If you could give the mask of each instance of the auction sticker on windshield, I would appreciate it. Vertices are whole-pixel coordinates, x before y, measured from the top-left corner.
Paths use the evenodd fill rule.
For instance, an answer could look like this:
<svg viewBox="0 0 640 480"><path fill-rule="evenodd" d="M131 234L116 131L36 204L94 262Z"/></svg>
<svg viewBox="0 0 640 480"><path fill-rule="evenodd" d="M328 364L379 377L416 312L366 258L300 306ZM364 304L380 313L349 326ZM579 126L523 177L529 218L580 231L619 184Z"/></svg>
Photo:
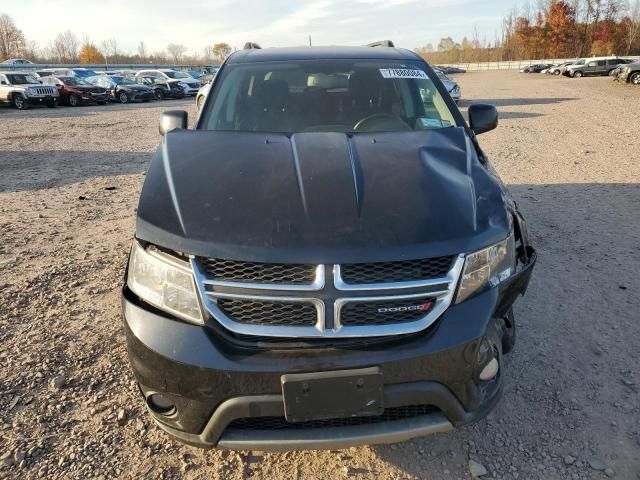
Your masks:
<svg viewBox="0 0 640 480"><path fill-rule="evenodd" d="M415 69L379 69L381 74L382 74L383 78L409 78L428 79L427 74L423 71Z"/></svg>

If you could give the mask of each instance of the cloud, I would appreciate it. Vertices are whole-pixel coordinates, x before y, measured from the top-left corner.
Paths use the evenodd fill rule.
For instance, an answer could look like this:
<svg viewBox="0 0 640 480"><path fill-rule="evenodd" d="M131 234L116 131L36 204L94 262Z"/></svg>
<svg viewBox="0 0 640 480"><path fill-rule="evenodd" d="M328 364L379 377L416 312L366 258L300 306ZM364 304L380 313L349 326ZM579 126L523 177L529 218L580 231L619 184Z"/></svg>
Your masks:
<svg viewBox="0 0 640 480"><path fill-rule="evenodd" d="M191 53L200 53L204 46L223 41L239 48L248 40L268 46L306 45L311 34L314 45L363 44L382 39L391 39L398 45L411 48L437 42L442 36L450 36L458 40L473 33L473 26L477 23L480 34L492 38L495 30L499 30L501 14L509 9L513 0L498 0L491 2L476 0L317 0L246 0L240 3L235 0L193 0L176 4L174 0L104 0L100 2L79 2L75 0L57 0L54 7L49 0L22 0L2 7L30 39L34 39L44 47L60 32L70 28L80 36L85 32L96 43L111 37L116 38L122 51L134 51L140 41L144 41L149 51L164 50L169 43L183 43Z"/></svg>

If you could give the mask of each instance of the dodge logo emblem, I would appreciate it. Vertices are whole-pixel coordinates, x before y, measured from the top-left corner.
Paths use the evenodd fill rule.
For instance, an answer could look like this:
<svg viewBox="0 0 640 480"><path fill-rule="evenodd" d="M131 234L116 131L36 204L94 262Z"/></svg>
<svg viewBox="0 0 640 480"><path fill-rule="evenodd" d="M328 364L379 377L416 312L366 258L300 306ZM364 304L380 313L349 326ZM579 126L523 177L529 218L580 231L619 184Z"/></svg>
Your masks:
<svg viewBox="0 0 640 480"><path fill-rule="evenodd" d="M432 305L432 302L427 302L417 305L406 305L394 307L386 307L378 308L377 311L379 313L392 313L412 311L425 311L429 310Z"/></svg>

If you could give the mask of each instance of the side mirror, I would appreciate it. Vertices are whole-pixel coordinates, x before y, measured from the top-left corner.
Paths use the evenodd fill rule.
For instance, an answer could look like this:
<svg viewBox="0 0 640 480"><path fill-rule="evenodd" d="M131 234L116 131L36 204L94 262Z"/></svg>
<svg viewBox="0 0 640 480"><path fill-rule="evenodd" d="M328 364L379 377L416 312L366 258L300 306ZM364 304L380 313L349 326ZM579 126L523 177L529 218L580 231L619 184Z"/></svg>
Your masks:
<svg viewBox="0 0 640 480"><path fill-rule="evenodd" d="M473 131L477 135L487 132L496 128L498 124L498 113L495 106L487 104L473 104L468 107L468 113L470 126Z"/></svg>
<svg viewBox="0 0 640 480"><path fill-rule="evenodd" d="M186 111L180 110L173 110L169 111L166 111L162 113L159 126L159 131L161 135L165 135L168 132L177 128L186 129L188 124L188 115Z"/></svg>

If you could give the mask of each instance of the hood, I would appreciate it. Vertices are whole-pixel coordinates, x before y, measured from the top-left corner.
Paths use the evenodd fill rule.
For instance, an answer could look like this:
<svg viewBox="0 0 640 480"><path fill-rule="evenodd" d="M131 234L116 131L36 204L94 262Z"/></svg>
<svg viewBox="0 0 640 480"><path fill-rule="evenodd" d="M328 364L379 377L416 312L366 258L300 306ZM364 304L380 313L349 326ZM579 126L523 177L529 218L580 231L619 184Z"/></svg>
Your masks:
<svg viewBox="0 0 640 480"><path fill-rule="evenodd" d="M377 134L303 133L291 135L191 130L174 130L165 136L149 167L140 197L135 235L142 240L178 251L202 256L251 261L330 263L381 261L423 258L472 251L505 238L511 228L511 217L507 213L505 189L491 170L481 165L465 129L460 127L427 131Z"/></svg>

